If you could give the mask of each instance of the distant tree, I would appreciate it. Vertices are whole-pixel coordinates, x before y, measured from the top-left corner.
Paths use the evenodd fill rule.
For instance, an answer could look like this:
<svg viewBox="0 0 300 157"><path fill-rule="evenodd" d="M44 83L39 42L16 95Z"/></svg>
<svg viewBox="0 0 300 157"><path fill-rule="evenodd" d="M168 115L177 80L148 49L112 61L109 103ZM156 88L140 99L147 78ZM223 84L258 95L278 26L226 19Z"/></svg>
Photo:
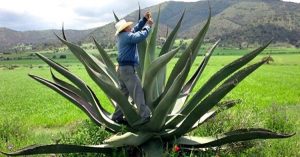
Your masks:
<svg viewBox="0 0 300 157"><path fill-rule="evenodd" d="M62 59L66 59L68 57L65 55L60 55L60 57L58 58Z"/></svg>
<svg viewBox="0 0 300 157"><path fill-rule="evenodd" d="M181 50L185 50L187 47L187 42L182 42L184 43L180 44L180 48Z"/></svg>
<svg viewBox="0 0 300 157"><path fill-rule="evenodd" d="M109 49L113 49L114 48L114 44L113 43L109 43L107 48Z"/></svg>
<svg viewBox="0 0 300 157"><path fill-rule="evenodd" d="M300 42L299 40L296 44L295 42L295 46L296 48L300 48Z"/></svg>
<svg viewBox="0 0 300 157"><path fill-rule="evenodd" d="M249 48L247 47L249 46L248 42L240 42L239 45L239 49Z"/></svg>
<svg viewBox="0 0 300 157"><path fill-rule="evenodd" d="M270 64L270 63L275 61L271 56L267 56L263 58L262 59L262 60L266 60L267 58L267 60L266 64Z"/></svg>
<svg viewBox="0 0 300 157"><path fill-rule="evenodd" d="M179 45L182 45L184 41L185 40L181 39Z"/></svg>
<svg viewBox="0 0 300 157"><path fill-rule="evenodd" d="M77 45L82 46L82 41L78 41L77 44Z"/></svg>
<svg viewBox="0 0 300 157"><path fill-rule="evenodd" d="M162 37L160 37L157 42L157 45L161 46L161 47L165 44L166 40L166 38Z"/></svg>
<svg viewBox="0 0 300 157"><path fill-rule="evenodd" d="M60 50L58 48L54 48L53 53L56 53Z"/></svg>

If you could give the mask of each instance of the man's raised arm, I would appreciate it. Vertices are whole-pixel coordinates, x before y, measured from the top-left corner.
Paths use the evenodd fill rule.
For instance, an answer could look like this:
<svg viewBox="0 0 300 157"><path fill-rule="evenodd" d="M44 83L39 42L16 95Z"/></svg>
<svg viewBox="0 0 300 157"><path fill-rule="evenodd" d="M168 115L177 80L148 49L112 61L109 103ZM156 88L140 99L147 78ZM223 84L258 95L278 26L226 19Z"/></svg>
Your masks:
<svg viewBox="0 0 300 157"><path fill-rule="evenodd" d="M146 12L143 18L139 20L139 21L133 28L133 33L137 32L142 30L142 29L150 18L151 18L151 13L150 12Z"/></svg>
<svg viewBox="0 0 300 157"><path fill-rule="evenodd" d="M153 26L153 22L152 18L149 18L147 22L147 25L142 28L142 30L135 32L129 34L129 43L137 43L141 42L141 41L146 39L149 34L149 33L151 30L152 24Z"/></svg>

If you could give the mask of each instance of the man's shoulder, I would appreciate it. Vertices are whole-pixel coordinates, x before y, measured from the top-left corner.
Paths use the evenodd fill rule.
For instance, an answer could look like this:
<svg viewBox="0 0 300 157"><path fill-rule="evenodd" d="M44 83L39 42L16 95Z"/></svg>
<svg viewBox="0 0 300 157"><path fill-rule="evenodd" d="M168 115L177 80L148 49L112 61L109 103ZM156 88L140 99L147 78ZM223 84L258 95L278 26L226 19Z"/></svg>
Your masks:
<svg viewBox="0 0 300 157"><path fill-rule="evenodd" d="M134 33L131 32L123 32L118 35L119 38L123 38L128 37Z"/></svg>
<svg viewBox="0 0 300 157"><path fill-rule="evenodd" d="M127 38L128 38L128 34L130 33L127 32L122 32L118 34L118 40L123 40Z"/></svg>

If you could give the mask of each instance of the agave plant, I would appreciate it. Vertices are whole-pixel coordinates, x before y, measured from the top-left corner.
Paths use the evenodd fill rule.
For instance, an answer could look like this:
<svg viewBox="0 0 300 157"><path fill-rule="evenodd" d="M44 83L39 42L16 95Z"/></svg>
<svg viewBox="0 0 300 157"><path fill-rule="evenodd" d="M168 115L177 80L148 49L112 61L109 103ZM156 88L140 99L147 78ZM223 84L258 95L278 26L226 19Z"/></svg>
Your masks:
<svg viewBox="0 0 300 157"><path fill-rule="evenodd" d="M97 41L93 38L101 57L96 57L86 52L80 47L68 41L65 36L63 28L63 38L56 35L59 40L66 45L84 66L90 76L106 95L114 106L119 105L123 112L129 124L118 124L111 120L111 114L103 106L109 104L102 104L90 87L82 80L73 74L66 68L52 60L38 53L37 56L49 65L53 82L37 76L29 74L30 77L55 91L69 100L87 114L91 120L108 131L115 134L104 141L99 141L99 145L80 145L60 144L31 146L12 153L2 153L8 155L25 155L55 153L62 153L91 152L109 154L115 150L126 147L137 147L141 150L143 156L151 156L155 157L162 156L164 148L175 145L179 145L182 149L218 147L228 143L256 139L286 138L294 135L292 134L279 134L266 129L258 128L252 128L240 129L228 132L221 135L214 135L210 137L200 137L186 136L187 133L197 128L224 109L228 109L235 105L235 102L224 103L220 101L240 82L258 68L268 61L268 57L254 64L243 67L264 50L271 42L235 60L221 69L213 75L192 96L191 92L204 70L214 50L218 46L219 40L208 50L200 64L189 79L188 76L191 66L194 62L198 53L210 24L211 18L210 11L207 22L193 40L185 51L183 51L171 72L167 78L166 71L167 63L173 58L180 48L172 49L173 44L184 17L185 12L184 10L179 20L162 47L159 55L155 55L156 40L157 36L160 11L158 11L155 26L148 40L138 44L140 63L138 74L142 82L146 103L151 107L152 115L149 122L139 125L140 117L135 107L131 103L122 93L119 89L118 79L114 64L106 52ZM51 69L53 69L64 76L69 82L63 81L56 76ZM220 103L224 104L222 108L218 107ZM116 21L120 19L114 14ZM139 8L139 19L141 12Z"/></svg>

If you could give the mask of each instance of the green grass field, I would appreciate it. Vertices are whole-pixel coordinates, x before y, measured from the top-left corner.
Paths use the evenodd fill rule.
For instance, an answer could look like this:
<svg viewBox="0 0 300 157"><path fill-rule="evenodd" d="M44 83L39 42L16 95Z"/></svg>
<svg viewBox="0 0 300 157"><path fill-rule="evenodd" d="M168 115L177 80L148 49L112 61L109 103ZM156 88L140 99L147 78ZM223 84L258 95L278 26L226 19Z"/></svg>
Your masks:
<svg viewBox="0 0 300 157"><path fill-rule="evenodd" d="M265 65L256 71L235 88L225 99L241 99L242 103L219 115L214 119L210 120L209 123L191 133L199 135L212 135L238 128L247 127L262 127L281 132L296 132L297 134L291 138L280 140L267 140L263 142L254 141L247 144L256 146L245 149L238 149L222 152L220 156L300 156L300 63L300 54L277 54L272 56L275 61L269 65ZM77 124L89 118L85 114L78 109L67 100L58 94L28 77L28 73L45 77L51 79L49 68L39 60L20 60L18 61L0 61L0 149L5 151L18 149L18 148L37 143L40 144L46 144L53 143L60 138L61 134L67 134L72 130L76 130ZM81 78L87 82L96 93L101 102L109 111L113 112L113 109L109 102L94 82L90 79L82 65L73 58L70 58L65 60L61 59L55 60L67 67ZM239 55L231 55L229 56L213 56L194 90L199 89L203 83L214 73L223 66L239 57ZM195 71L202 58L198 57L193 66L191 73ZM173 59L168 66L170 67L174 66L176 59ZM256 57L255 61L261 60L264 55ZM11 65L17 66L12 70L8 70Z"/></svg>

